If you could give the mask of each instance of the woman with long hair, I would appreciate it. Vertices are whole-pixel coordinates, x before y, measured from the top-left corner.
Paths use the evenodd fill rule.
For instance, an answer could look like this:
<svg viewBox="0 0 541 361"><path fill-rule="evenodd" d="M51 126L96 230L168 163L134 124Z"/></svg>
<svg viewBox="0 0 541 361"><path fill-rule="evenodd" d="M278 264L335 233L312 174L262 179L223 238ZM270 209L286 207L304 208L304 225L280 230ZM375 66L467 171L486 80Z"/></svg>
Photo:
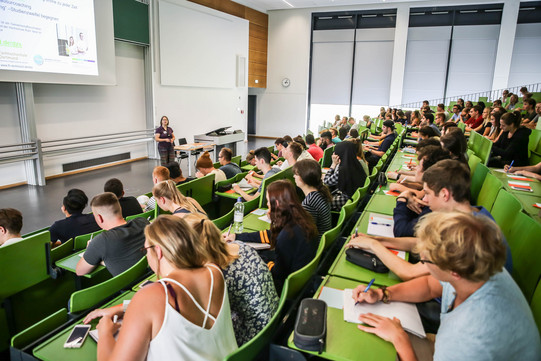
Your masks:
<svg viewBox="0 0 541 361"><path fill-rule="evenodd" d="M419 110L414 110L411 115L411 125L412 127L416 127L420 125L421 120L421 116Z"/></svg>
<svg viewBox="0 0 541 361"><path fill-rule="evenodd" d="M490 107L485 107L482 113L483 121L481 125L474 129L478 134L484 135L487 130L491 128L491 116L492 108Z"/></svg>
<svg viewBox="0 0 541 361"><path fill-rule="evenodd" d="M158 277L158 282L145 286L137 292L124 313L122 304L110 308L93 310L83 321L87 323L96 318L102 317L97 327L99 337L97 361L114 360L147 360L151 361L176 360L221 360L237 348L231 317L228 295L223 275L217 266L208 262L209 257L203 244L194 230L182 219L169 215L161 215L145 229L145 244L143 249L148 260L148 264ZM121 325L113 322L114 315L124 319L116 342L114 335Z"/></svg>
<svg viewBox="0 0 541 361"><path fill-rule="evenodd" d="M498 111L494 111L491 115L491 125L489 129L488 128L488 133L485 133L485 137L491 140L493 143L497 141L501 133L501 128L500 121L502 114L502 113Z"/></svg>
<svg viewBox="0 0 541 361"><path fill-rule="evenodd" d="M299 201L293 184L288 180L280 180L271 183L267 189L267 197L268 214L271 221L270 230L250 233L231 234L225 238L230 241L236 240L266 243L270 244L272 252L261 253L262 257L266 260L273 276L277 291L281 292L284 281L291 273L296 271L308 264L315 256L318 245L318 231L310 214L304 209Z"/></svg>
<svg viewBox="0 0 541 361"><path fill-rule="evenodd" d="M357 159L358 146L351 142L343 142L336 145L332 157L332 163L330 168L325 175L324 182L327 185L335 188L332 193L331 209L339 212L342 207L353 195L358 188L363 186L367 176L360 163Z"/></svg>
<svg viewBox="0 0 541 361"><path fill-rule="evenodd" d="M525 166L529 164L528 147L531 130L521 126L521 115L519 111L509 112L502 115L500 124L502 129L500 137L494 144L492 148L491 158L489 160L489 167L498 167L502 168L507 164L513 163L514 166Z"/></svg>
<svg viewBox="0 0 541 361"><path fill-rule="evenodd" d="M271 274L267 266L255 250L242 242L234 242L226 243L223 239L220 231L213 222L198 214L189 214L184 219L200 236L200 240L207 250L209 257L209 261L219 266L223 273L227 287L236 339L239 346L247 342L260 332L270 320L276 311L279 298L276 291Z"/></svg>
<svg viewBox="0 0 541 361"><path fill-rule="evenodd" d="M197 201L190 197L186 197L178 190L174 181L170 180L167 180L156 184L153 188L152 192L158 206L163 209L170 212L174 215L180 217L190 213L200 213L206 216L206 213Z"/></svg>
<svg viewBox="0 0 541 361"><path fill-rule="evenodd" d="M175 160L174 142L175 138L173 130L169 125L169 120L167 116L162 116L160 123L160 127L156 128L155 133L155 141L158 142L158 149L160 156L160 160L162 167L169 163Z"/></svg>
<svg viewBox="0 0 541 361"><path fill-rule="evenodd" d="M313 218L320 235L332 228L332 224L330 203L332 199L330 192L327 186L322 183L322 176L321 167L318 162L311 160L302 160L293 164L293 173L296 185L303 191L305 197L302 203L303 207Z"/></svg>

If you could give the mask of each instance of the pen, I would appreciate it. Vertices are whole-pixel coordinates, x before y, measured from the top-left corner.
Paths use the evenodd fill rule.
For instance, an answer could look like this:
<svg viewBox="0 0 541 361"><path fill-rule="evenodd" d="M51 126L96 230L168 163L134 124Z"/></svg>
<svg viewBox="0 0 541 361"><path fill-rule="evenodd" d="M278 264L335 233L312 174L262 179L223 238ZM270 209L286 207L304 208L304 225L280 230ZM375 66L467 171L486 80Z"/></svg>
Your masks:
<svg viewBox="0 0 541 361"><path fill-rule="evenodd" d="M369 283L363 292L363 293L367 293L370 288L373 284L375 280L375 278L373 278ZM358 300L356 303L355 301L355 306L356 306L360 303Z"/></svg>
<svg viewBox="0 0 541 361"><path fill-rule="evenodd" d="M355 230L355 236L353 237L358 237L358 227L356 227Z"/></svg>
<svg viewBox="0 0 541 361"><path fill-rule="evenodd" d="M514 160L511 161L513 162L511 162L509 167L507 171L508 174L509 172L509 171L512 167L514 163Z"/></svg>
<svg viewBox="0 0 541 361"><path fill-rule="evenodd" d="M386 226L390 227L392 225L390 224L375 222L370 222L370 224L377 225Z"/></svg>
<svg viewBox="0 0 541 361"><path fill-rule="evenodd" d="M230 224L227 234L227 236L226 237L230 235L230 231L232 226L232 224Z"/></svg>

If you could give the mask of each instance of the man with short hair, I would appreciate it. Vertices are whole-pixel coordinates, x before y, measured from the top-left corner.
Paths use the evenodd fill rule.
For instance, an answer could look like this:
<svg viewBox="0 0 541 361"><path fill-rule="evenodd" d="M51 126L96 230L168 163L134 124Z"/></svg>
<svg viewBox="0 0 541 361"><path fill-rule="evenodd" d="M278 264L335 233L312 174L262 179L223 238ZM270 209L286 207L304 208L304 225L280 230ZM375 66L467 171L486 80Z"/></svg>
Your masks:
<svg viewBox="0 0 541 361"><path fill-rule="evenodd" d="M422 121L424 121L425 122L427 126L431 127L435 132L438 135L436 136L441 136L441 132L439 128L434 123L434 114L430 113L425 113L422 117Z"/></svg>
<svg viewBox="0 0 541 361"><path fill-rule="evenodd" d="M453 110L452 108L453 115L451 118L452 121L456 123L457 122L460 120L460 114L462 110L462 108L460 105L456 104L454 105L453 106Z"/></svg>
<svg viewBox="0 0 541 361"><path fill-rule="evenodd" d="M291 142L286 149L284 153L285 160L281 165L279 169L284 170L289 167L294 165L302 153L303 151L302 147L299 143L295 142Z"/></svg>
<svg viewBox="0 0 541 361"><path fill-rule="evenodd" d="M284 150L284 143L286 143L286 141L281 137L280 137L276 139L274 143L275 147L278 152L278 155L271 153L271 158L276 160L277 159L283 156L282 153L283 148Z"/></svg>
<svg viewBox="0 0 541 361"><path fill-rule="evenodd" d="M306 143L308 146L307 152L315 159L313 160L319 161L323 156L323 150L315 144L314 136L312 134L308 134L305 139Z"/></svg>
<svg viewBox="0 0 541 361"><path fill-rule="evenodd" d="M256 162L256 167L263 172L264 175L263 180L281 171L276 167L271 167L270 163L271 161L270 151L266 147L262 147L257 149L254 153ZM262 189L262 181L256 193L252 194L248 194L242 190L238 184L233 184L233 190L241 196L247 201L254 199L261 193ZM258 185L249 174L246 178L249 184Z"/></svg>
<svg viewBox="0 0 541 361"><path fill-rule="evenodd" d="M536 100L532 98L528 98L530 99L524 99L523 102L523 109L524 109L526 113L522 120L522 124L527 127L535 130L536 122L534 122L534 118L538 117L536 110Z"/></svg>
<svg viewBox="0 0 541 361"><path fill-rule="evenodd" d="M21 212L15 209L11 208L0 209L0 247L8 246L8 245L16 243L23 240L20 233L23 225L23 218Z"/></svg>
<svg viewBox="0 0 541 361"><path fill-rule="evenodd" d="M125 218L129 216L139 214L143 212L141 207L139 203L136 198L132 196L124 197L125 192L124 191L122 182L116 178L112 178L107 181L104 186L104 192L110 192L116 195L119 201L122 211L122 217Z"/></svg>
<svg viewBox="0 0 541 361"><path fill-rule="evenodd" d="M130 268L138 262L145 254L141 251L145 241L144 228L149 224L148 220L142 217L136 218L128 222L122 217L121 208L116 195L110 192L105 192L94 197L90 203L96 222L104 231L90 241L84 254L76 265L76 274L81 276L89 273L103 261L107 269L114 277Z"/></svg>
<svg viewBox="0 0 541 361"><path fill-rule="evenodd" d="M222 148L219 153L219 163L222 165L219 169L223 171L228 179L232 178L243 171L240 168L237 164L231 162L233 154L232 150L228 148Z"/></svg>
<svg viewBox="0 0 541 361"><path fill-rule="evenodd" d="M329 147L333 146L334 144L332 141L332 135L330 131L326 131L322 133L321 132L320 141L320 145L319 145L322 150L323 151Z"/></svg>
<svg viewBox="0 0 541 361"><path fill-rule="evenodd" d="M372 169L387 150L390 148L397 136L396 132L394 130L394 122L391 120L387 120L383 122L382 129L383 140L379 142L371 142L365 141L364 144L368 146L368 148L365 154L365 157L371 171Z"/></svg>
<svg viewBox="0 0 541 361"><path fill-rule="evenodd" d="M471 108L470 113L470 118L465 122L466 126L466 131L471 131L476 128L480 126L483 122L483 119L482 114L483 110L481 106L480 105L476 105Z"/></svg>

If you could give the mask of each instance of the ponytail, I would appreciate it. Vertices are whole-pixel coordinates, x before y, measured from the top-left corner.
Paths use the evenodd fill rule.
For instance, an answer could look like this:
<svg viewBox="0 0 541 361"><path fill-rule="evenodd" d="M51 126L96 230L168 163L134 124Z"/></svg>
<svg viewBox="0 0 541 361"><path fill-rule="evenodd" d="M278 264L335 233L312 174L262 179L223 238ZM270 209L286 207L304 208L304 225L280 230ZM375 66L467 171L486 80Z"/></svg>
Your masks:
<svg viewBox="0 0 541 361"><path fill-rule="evenodd" d="M183 195L178 189L174 181L170 180L166 180L158 183L153 187L152 193L155 198L163 197L168 199L177 204L181 207L186 209L192 213L200 212L206 214L203 209L202 209L192 202L192 199Z"/></svg>

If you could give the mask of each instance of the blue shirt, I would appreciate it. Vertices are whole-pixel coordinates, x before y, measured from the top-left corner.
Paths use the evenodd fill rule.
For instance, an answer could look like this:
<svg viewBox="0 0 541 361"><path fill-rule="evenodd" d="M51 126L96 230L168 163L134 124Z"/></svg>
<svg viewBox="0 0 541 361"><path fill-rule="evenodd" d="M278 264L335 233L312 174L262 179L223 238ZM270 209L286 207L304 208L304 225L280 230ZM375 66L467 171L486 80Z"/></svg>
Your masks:
<svg viewBox="0 0 541 361"><path fill-rule="evenodd" d="M450 311L456 296L454 288L449 283L441 282L443 289L442 296L441 323L437 334L435 346L434 361L454 360L497 361L515 360L528 361L539 360L541 356L541 346L539 334L530 309L521 291L507 271L503 271L494 275L480 288L471 295L461 304Z"/></svg>

